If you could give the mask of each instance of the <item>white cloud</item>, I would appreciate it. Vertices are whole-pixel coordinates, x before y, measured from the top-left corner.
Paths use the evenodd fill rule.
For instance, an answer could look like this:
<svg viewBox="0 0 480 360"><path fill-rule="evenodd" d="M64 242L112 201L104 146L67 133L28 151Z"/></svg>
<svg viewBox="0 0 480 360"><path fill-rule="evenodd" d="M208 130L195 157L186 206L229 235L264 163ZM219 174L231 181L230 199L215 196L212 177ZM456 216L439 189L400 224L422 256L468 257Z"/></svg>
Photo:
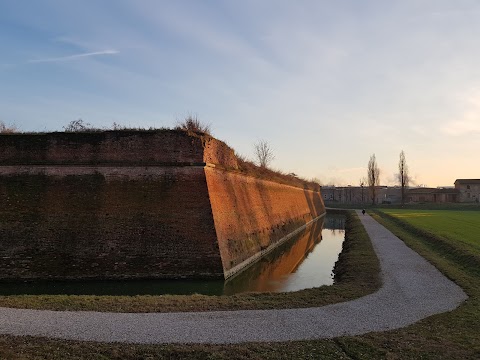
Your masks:
<svg viewBox="0 0 480 360"><path fill-rule="evenodd" d="M89 52L77 54L67 56L51 58L35 59L29 60L26 62L31 63L37 63L54 62L58 62L74 60L81 58L96 56L110 55L114 55L119 54L119 50L102 50L104 51L90 52Z"/></svg>
<svg viewBox="0 0 480 360"><path fill-rule="evenodd" d="M462 102L465 109L462 115L458 119L452 120L446 123L441 129L442 133L452 136L457 136L466 135L474 133L480 133L480 90L475 90Z"/></svg>
<svg viewBox="0 0 480 360"><path fill-rule="evenodd" d="M457 136L474 133L480 133L480 113L470 113L466 114L466 118L458 121L454 121L448 124L442 128L442 131L448 135Z"/></svg>

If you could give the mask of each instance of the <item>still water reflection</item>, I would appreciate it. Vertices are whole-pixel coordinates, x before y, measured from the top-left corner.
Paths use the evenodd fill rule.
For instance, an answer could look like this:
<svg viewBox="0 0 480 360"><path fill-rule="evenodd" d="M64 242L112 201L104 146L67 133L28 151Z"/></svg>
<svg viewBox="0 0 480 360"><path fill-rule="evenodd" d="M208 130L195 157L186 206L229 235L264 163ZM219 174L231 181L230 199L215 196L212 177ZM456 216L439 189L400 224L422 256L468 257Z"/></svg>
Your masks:
<svg viewBox="0 0 480 360"><path fill-rule="evenodd" d="M230 295L238 293L255 291L262 292L278 292L291 291L333 284L333 276L332 271L341 249L345 234L344 227L344 216L328 215L323 219L315 222L302 232L276 249L246 270L226 282L219 280L202 281L170 280L101 281L76 282L56 282L10 283L0 284L0 294L85 294L104 295L175 294L191 294L195 293L211 295Z"/></svg>
<svg viewBox="0 0 480 360"><path fill-rule="evenodd" d="M284 244L251 267L234 278L226 282L224 294L232 294L249 291L270 292L298 291L302 289L334 284L332 270L342 248L344 237L344 216L328 216L312 224L303 232L290 241Z"/></svg>

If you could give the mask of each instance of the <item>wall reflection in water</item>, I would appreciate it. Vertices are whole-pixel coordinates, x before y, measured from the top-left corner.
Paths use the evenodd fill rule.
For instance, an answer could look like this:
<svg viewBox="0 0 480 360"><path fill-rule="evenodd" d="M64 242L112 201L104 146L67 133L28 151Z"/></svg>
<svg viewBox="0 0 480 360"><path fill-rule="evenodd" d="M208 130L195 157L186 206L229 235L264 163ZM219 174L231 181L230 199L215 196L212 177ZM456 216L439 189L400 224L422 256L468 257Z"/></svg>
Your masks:
<svg viewBox="0 0 480 360"><path fill-rule="evenodd" d="M276 249L246 270L225 283L224 294L229 295L244 292L278 292L291 291L333 284L333 277L332 270L342 248L344 237L345 217L329 215L324 218L310 225L301 233Z"/></svg>

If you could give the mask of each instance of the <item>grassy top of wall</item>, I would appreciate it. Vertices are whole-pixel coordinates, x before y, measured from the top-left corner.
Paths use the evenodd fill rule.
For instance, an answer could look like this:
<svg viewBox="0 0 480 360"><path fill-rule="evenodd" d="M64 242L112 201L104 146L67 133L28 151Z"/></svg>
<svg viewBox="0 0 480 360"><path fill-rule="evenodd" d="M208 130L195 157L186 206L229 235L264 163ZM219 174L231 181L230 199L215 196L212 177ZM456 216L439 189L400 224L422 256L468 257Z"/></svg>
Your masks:
<svg viewBox="0 0 480 360"><path fill-rule="evenodd" d="M320 187L317 183L309 182L295 176L257 166L252 162L236 156L234 150L223 142L207 134L177 129L161 129L149 130L123 129L121 130L91 130L75 132L25 133L16 133L0 134L0 166L5 165L103 165L107 164L124 165L196 165L209 163L229 171L234 171L250 176L315 191L320 191Z"/></svg>
<svg viewBox="0 0 480 360"><path fill-rule="evenodd" d="M249 161L245 161L241 159L237 159L238 163L238 171L243 174L266 180L277 182L283 184L306 189L314 191L320 191L320 185L315 182L308 181L296 176L287 174L267 168L260 167Z"/></svg>

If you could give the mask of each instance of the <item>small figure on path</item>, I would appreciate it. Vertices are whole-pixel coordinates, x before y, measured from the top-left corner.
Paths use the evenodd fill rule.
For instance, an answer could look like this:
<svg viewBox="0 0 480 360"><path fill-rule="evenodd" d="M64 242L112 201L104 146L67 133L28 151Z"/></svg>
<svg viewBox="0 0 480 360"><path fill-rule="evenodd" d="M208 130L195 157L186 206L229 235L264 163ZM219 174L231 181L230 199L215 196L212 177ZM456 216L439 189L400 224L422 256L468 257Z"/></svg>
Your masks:
<svg viewBox="0 0 480 360"><path fill-rule="evenodd" d="M365 209L362 209L362 214L365 215Z"/></svg>

